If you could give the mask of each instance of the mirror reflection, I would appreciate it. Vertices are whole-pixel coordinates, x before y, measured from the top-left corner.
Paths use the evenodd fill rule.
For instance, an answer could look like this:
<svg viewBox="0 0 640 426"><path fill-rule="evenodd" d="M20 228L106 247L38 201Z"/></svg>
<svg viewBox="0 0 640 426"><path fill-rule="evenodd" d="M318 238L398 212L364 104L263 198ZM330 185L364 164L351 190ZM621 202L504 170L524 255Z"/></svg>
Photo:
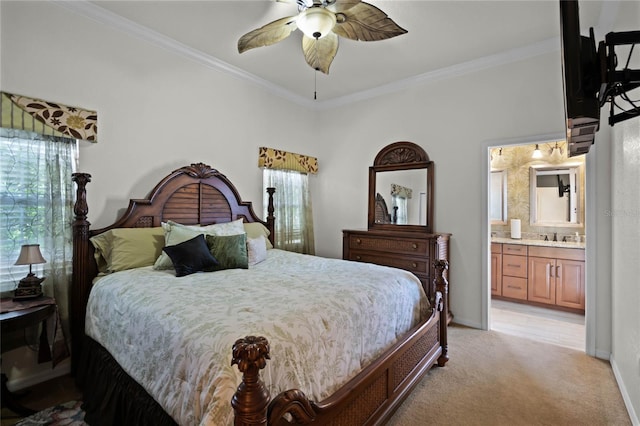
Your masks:
<svg viewBox="0 0 640 426"><path fill-rule="evenodd" d="M410 170L402 170L384 171L376 173L376 223L390 223L400 225L426 225L427 175L427 169L414 169ZM386 209L386 217L382 209Z"/></svg>
<svg viewBox="0 0 640 426"><path fill-rule="evenodd" d="M579 167L560 168L556 167L532 168L530 170L530 221L532 225L567 225L580 223L580 190Z"/></svg>
<svg viewBox="0 0 640 426"><path fill-rule="evenodd" d="M507 218L507 170L502 170L500 171L492 171L491 175L489 200L490 212L490 219L492 224L506 224Z"/></svg>

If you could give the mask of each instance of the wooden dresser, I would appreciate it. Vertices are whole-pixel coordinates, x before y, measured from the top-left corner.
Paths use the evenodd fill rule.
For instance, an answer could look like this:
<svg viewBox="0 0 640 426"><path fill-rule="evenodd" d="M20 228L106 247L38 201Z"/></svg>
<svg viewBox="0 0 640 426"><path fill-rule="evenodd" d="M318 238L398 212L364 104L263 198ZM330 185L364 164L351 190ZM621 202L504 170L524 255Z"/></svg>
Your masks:
<svg viewBox="0 0 640 426"><path fill-rule="evenodd" d="M409 271L416 275L422 283L426 293L429 294L430 284L435 276L434 260L449 260L449 234L440 234L379 230L343 230L343 259L348 260L371 263L399 268ZM453 317L449 310L448 314L448 323ZM448 281L448 272L445 270L445 277Z"/></svg>

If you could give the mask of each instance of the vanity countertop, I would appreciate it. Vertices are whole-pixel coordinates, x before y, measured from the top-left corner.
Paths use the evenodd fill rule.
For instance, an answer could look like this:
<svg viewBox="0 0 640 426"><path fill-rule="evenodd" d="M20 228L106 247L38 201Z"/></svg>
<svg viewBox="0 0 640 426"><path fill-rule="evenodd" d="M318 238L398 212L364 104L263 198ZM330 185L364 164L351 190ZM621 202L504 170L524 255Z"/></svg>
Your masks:
<svg viewBox="0 0 640 426"><path fill-rule="evenodd" d="M491 240L492 243L498 243L513 244L534 246L555 247L581 249L585 248L585 242L579 242L547 241L542 240L526 239L516 239L496 237L492 237Z"/></svg>

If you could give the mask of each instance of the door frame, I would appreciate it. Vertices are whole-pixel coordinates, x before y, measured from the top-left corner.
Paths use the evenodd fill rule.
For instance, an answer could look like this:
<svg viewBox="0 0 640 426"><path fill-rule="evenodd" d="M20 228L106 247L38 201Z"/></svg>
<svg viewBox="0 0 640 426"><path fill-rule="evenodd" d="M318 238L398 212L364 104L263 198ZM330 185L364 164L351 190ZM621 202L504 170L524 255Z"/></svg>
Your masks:
<svg viewBox="0 0 640 426"><path fill-rule="evenodd" d="M491 233L489 215L490 161L490 149L512 145L525 145L565 140L567 136L563 133L552 133L518 138L485 141L481 144L482 172L485 178L485 185L482 185L482 222L481 226L482 240L482 272L481 309L481 326L483 330L489 330L491 322L490 256L491 244ZM595 187L594 168L596 162L587 155L585 163L585 236L588 243L585 249L586 269L585 283L585 354L596 357L596 326L595 258L593 259L594 250L590 250L589 247L595 247L596 232L593 232L595 228L595 197L588 197L590 188Z"/></svg>

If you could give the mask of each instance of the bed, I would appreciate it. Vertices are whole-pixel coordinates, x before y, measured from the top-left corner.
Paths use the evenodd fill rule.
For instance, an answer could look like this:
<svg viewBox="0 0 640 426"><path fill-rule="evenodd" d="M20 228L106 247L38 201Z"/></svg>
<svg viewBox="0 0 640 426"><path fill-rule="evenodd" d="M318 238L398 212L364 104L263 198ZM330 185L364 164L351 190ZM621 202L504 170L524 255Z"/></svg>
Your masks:
<svg viewBox="0 0 640 426"><path fill-rule="evenodd" d="M389 267L289 253L275 248L260 250L263 259L247 268L232 268L177 277L178 270L159 270L149 266L135 267L104 274L93 244L103 236L137 227L144 233L163 229L168 240L166 224L173 224L174 230L227 229L241 224L245 229L262 229L273 247L273 188L268 188L268 216L264 222L255 213L251 203L242 201L234 185L222 173L200 162L173 171L153 188L146 199L131 200L126 211L114 224L101 229L91 229L87 217L86 187L92 178L84 172L72 175L77 187L73 238L74 248L71 311L73 346L72 370L83 392L86 421L93 426L108 425L218 424L269 425L314 423L344 425L378 424L387 420L425 372L435 365L443 366L448 361L445 310L447 300L446 261L435 261L436 279L425 289L411 273ZM216 235L206 242L235 239Z"/></svg>

